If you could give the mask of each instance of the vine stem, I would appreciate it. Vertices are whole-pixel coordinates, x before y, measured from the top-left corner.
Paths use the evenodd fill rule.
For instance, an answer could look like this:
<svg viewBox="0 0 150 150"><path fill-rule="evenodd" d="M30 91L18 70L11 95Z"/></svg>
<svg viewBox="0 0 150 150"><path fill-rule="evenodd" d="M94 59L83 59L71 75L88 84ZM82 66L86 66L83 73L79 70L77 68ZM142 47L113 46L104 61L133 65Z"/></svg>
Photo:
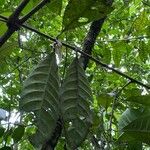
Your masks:
<svg viewBox="0 0 150 150"><path fill-rule="evenodd" d="M110 120L109 129L109 137L110 139L108 140L112 141L112 133L111 135L112 129L112 121L114 113L116 103L123 90L133 82L131 81L127 82L116 94L114 100L113 98L112 108Z"/></svg>

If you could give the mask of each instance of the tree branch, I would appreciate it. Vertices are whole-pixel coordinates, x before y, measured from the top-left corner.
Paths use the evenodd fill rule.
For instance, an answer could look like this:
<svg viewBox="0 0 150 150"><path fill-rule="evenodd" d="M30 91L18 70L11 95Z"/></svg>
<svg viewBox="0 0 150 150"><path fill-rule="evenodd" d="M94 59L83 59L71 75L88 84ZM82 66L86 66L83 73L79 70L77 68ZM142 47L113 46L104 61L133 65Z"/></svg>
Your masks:
<svg viewBox="0 0 150 150"><path fill-rule="evenodd" d="M7 19L7 23L8 29L7 30L1 38L0 36L0 48L9 38L16 30L19 26L19 24L18 19L19 15L26 5L28 4L29 0L23 0L20 4L12 14L13 15L9 15L11 16ZM16 27L14 24L15 24L16 21L18 23ZM3 18L1 17L3 20L4 18L3 16Z"/></svg>
<svg viewBox="0 0 150 150"><path fill-rule="evenodd" d="M3 16L1 16L2 19L7 20L7 24L8 28L7 30L1 38L0 36L0 47L8 40L15 31L19 30L20 26L26 21L34 14L40 9L48 2L51 0L44 0L41 2L26 15L21 19L19 19L19 16L21 12L25 7L28 4L29 0L23 0L21 4L20 2L20 4L8 19L7 19Z"/></svg>
<svg viewBox="0 0 150 150"><path fill-rule="evenodd" d="M145 84L133 78L128 75L123 73L117 69L114 68L102 62L88 54L82 51L79 47L75 47L64 42L61 42L63 46L67 47L73 50L78 52L83 55L84 55L90 59L91 60L103 67L114 72L119 75L131 81L133 82L131 83L135 83L139 85L148 89L150 89L150 85ZM23 24L24 25L20 25L23 27L33 32L37 33L37 34L46 38L54 42L57 42L56 38L54 38L39 31L33 28ZM7 19L6 16L5 19ZM1 19L1 14L0 17ZM3 17L4 19L4 16Z"/></svg>
<svg viewBox="0 0 150 150"><path fill-rule="evenodd" d="M103 24L106 18L102 18L102 19L97 20L93 22L92 23L90 27L89 31L86 37L85 38L83 45L83 52L85 52L87 54L91 55L92 50L94 46L96 39L100 32ZM82 57L83 63L83 68L86 69L89 61L89 57L85 55L82 54L81 59Z"/></svg>

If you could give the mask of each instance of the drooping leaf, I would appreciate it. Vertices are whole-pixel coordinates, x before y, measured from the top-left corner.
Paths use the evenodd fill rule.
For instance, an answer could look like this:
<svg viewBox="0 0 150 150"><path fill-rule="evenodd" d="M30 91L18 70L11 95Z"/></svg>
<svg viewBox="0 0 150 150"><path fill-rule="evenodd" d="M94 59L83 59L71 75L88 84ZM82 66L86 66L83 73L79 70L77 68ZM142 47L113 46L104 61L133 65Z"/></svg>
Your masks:
<svg viewBox="0 0 150 150"><path fill-rule="evenodd" d="M15 51L18 44L16 43L18 42L7 42L1 47L0 48L0 73L6 73L4 72L8 71L7 64L6 65L6 60L5 60L11 53Z"/></svg>
<svg viewBox="0 0 150 150"><path fill-rule="evenodd" d="M18 143L16 142L20 141L24 134L25 129L24 126L20 125L16 128L15 129L13 132L12 137L15 143Z"/></svg>
<svg viewBox="0 0 150 150"><path fill-rule="evenodd" d="M126 101L138 103L148 107L150 106L150 95L144 95L140 96L132 96L126 99L128 100Z"/></svg>
<svg viewBox="0 0 150 150"><path fill-rule="evenodd" d="M93 0L70 0L65 10L64 16L63 18L63 22L64 30L74 29L75 28L86 24L92 21L100 19L104 17L112 11L112 6L106 3L108 2L100 0L95 0L93 3Z"/></svg>
<svg viewBox="0 0 150 150"><path fill-rule="evenodd" d="M36 119L35 119L38 130L39 139L36 139L38 145L34 145L38 147L42 142L43 142L47 139L50 138L56 125L56 123L58 119L59 114L58 113L58 99L59 83L58 72L55 55L56 54L52 53L49 55L41 62L39 64L25 81L20 103L20 109L27 112L34 112Z"/></svg>
<svg viewBox="0 0 150 150"><path fill-rule="evenodd" d="M133 137L133 134L129 134L128 132L124 132L124 133L120 135L122 136L120 136L118 141L116 142L121 142L119 141L127 143L128 145L128 150L134 150L132 149L137 150L142 150L142 142L137 140Z"/></svg>
<svg viewBox="0 0 150 150"><path fill-rule="evenodd" d="M71 149L74 149L80 145L85 139L87 135L89 127L90 127L92 121L92 117L90 108L89 106L92 101L92 96L89 84L87 80L83 69L81 66L81 64L78 59L75 59L70 65L66 74L66 77L61 89L61 112L63 119L66 124L65 129L66 127L66 135L67 143Z"/></svg>

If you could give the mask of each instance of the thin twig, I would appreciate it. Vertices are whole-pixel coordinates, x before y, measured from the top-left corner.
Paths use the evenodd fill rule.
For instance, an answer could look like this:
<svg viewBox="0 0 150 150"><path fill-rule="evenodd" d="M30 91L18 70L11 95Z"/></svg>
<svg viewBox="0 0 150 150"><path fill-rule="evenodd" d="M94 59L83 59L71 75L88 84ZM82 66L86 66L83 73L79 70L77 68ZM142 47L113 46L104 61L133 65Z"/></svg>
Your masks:
<svg viewBox="0 0 150 150"><path fill-rule="evenodd" d="M33 57L29 57L22 62L9 72L9 74L13 72L21 66L31 58ZM7 75L5 76L1 79L1 81L5 79Z"/></svg>

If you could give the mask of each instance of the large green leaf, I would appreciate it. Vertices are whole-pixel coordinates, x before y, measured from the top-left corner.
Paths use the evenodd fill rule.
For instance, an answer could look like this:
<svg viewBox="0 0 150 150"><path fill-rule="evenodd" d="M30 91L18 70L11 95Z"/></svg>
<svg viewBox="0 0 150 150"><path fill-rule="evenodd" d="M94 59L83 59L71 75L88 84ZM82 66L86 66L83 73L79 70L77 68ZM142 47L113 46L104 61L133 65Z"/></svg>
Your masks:
<svg viewBox="0 0 150 150"><path fill-rule="evenodd" d="M112 9L111 5L107 4L108 3L102 0L95 0L93 3L93 0L70 0L65 10L64 16L63 19L63 25L65 29L64 30L74 29L75 28L86 24L92 21L97 20L104 17L112 11Z"/></svg>
<svg viewBox="0 0 150 150"><path fill-rule="evenodd" d="M33 0L31 0L30 0L24 9L23 8L22 14L24 15L30 12L31 11L33 7L35 7ZM34 0L35 1L37 0Z"/></svg>
<svg viewBox="0 0 150 150"><path fill-rule="evenodd" d="M142 93L141 89L137 88L133 88L131 89L125 89L124 92L126 97L128 98L134 96L141 96L141 91Z"/></svg>
<svg viewBox="0 0 150 150"><path fill-rule="evenodd" d="M121 141L140 141L144 142L148 144L150 144L150 112L149 110L143 110L143 111L132 109L127 109L123 114L121 119L120 122L120 128L123 133L121 135L118 140Z"/></svg>
<svg viewBox="0 0 150 150"><path fill-rule="evenodd" d="M75 59L70 66L66 74L66 77L62 86L61 91L61 111L63 119L66 124L65 125L66 131L65 131L67 142L70 148L74 149L80 145L85 139L87 135L89 127L90 127L92 121L92 117L90 108L89 106L92 101L92 95L89 84L87 80L83 69L78 59Z"/></svg>
<svg viewBox="0 0 150 150"><path fill-rule="evenodd" d="M121 130L131 122L136 119L141 115L141 111L137 109L138 110L134 109L126 109L126 111L124 111L124 112L119 120L119 130Z"/></svg>
<svg viewBox="0 0 150 150"><path fill-rule="evenodd" d="M126 101L138 103L148 107L150 106L150 95L144 95L140 96L132 96L126 99L128 100Z"/></svg>
<svg viewBox="0 0 150 150"><path fill-rule="evenodd" d="M54 53L53 53L49 55L41 62L39 64L30 75L26 80L24 83L24 87L22 93L20 104L20 109L25 111L28 112L34 112L36 119L35 118L37 129L38 127L38 133L37 131L38 136L36 140L34 138L34 141L36 141L35 145L37 146L39 145L47 139L50 138L56 125L59 116L58 112L58 99L59 83L58 72L55 55Z"/></svg>
<svg viewBox="0 0 150 150"><path fill-rule="evenodd" d="M126 126L123 130L123 131L129 133L127 134L131 136L135 139L139 141L146 142L144 143L150 144L150 115L145 115L147 116L143 116L139 118L138 118Z"/></svg>

